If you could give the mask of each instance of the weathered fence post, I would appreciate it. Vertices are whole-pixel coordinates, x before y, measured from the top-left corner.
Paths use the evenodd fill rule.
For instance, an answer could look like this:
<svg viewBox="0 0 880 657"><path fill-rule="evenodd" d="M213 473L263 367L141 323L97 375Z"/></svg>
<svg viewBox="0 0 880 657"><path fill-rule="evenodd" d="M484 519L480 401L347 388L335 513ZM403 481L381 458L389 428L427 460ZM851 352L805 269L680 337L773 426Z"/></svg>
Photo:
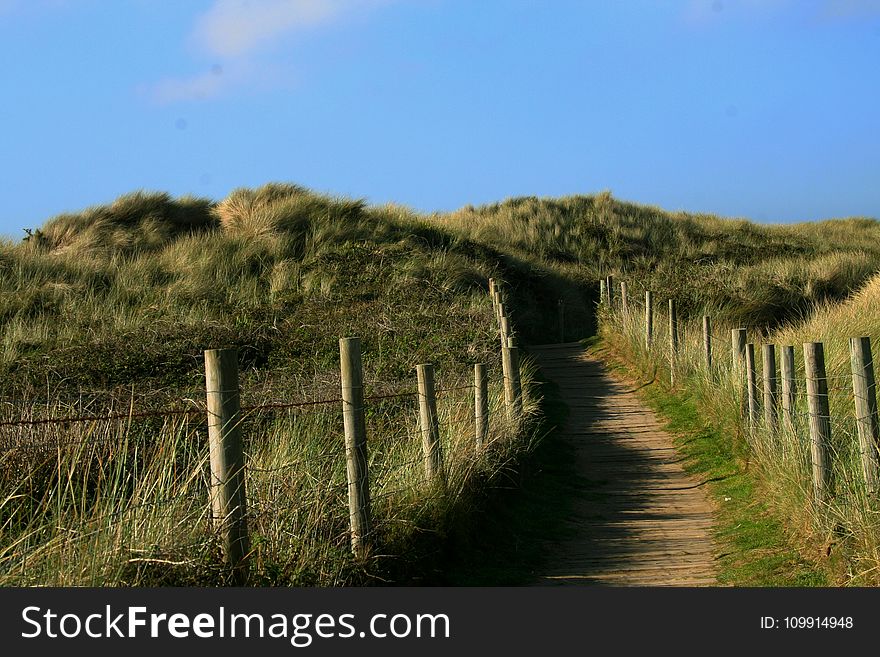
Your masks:
<svg viewBox="0 0 880 657"><path fill-rule="evenodd" d="M237 349L219 349L204 351L206 379L207 409L211 478L209 494L211 503L213 526L222 533L222 548L227 562L233 569L236 582L241 583L247 579L247 559L250 549L250 543L247 524L247 506L245 486L245 470L240 423L240 402Z"/></svg>
<svg viewBox="0 0 880 657"><path fill-rule="evenodd" d="M497 318L497 306L496 287L494 278L489 278L488 281L489 294L492 304L493 312Z"/></svg>
<svg viewBox="0 0 880 657"><path fill-rule="evenodd" d="M805 374L809 411L814 498L818 501L825 501L831 484L830 478L831 472L829 460L829 449L831 434L829 403L823 344L820 342L804 343Z"/></svg>
<svg viewBox="0 0 880 657"><path fill-rule="evenodd" d="M711 372L712 368L711 321L710 316L704 315L702 319L703 339L703 346L704 358L707 370Z"/></svg>
<svg viewBox="0 0 880 657"><path fill-rule="evenodd" d="M613 276L609 274L606 278L606 288L607 300L609 308L613 307L614 300L613 287Z"/></svg>
<svg viewBox="0 0 880 657"><path fill-rule="evenodd" d="M439 425L436 407L436 401L434 381L434 370L432 364L419 364L417 368L420 415L425 472L428 482L432 484L443 483L444 479L442 456L439 433Z"/></svg>
<svg viewBox="0 0 880 657"><path fill-rule="evenodd" d="M477 452L481 451L486 445L488 434L488 384L485 364L475 364L474 369L475 431L475 444Z"/></svg>
<svg viewBox="0 0 880 657"><path fill-rule="evenodd" d="M748 409L749 425L752 430L756 428L759 421L758 388L756 377L755 355L753 342L746 345L746 369L747 379Z"/></svg>
<svg viewBox="0 0 880 657"><path fill-rule="evenodd" d="M620 281L621 305L621 310L623 315L626 316L628 313L628 290L626 281Z"/></svg>
<svg viewBox="0 0 880 657"><path fill-rule="evenodd" d="M500 285L496 282L495 287L495 297L496 317L500 324L500 322L502 317L506 315L504 294Z"/></svg>
<svg viewBox="0 0 880 657"><path fill-rule="evenodd" d="M605 304L607 301L607 283L606 279L600 279L600 304Z"/></svg>
<svg viewBox="0 0 880 657"><path fill-rule="evenodd" d="M521 417L522 413L522 393L519 349L517 348L515 338L509 337L506 349L507 358L509 363L509 384L505 382L505 394L509 401L508 407L512 417L517 419Z"/></svg>
<svg viewBox="0 0 880 657"><path fill-rule="evenodd" d="M645 294L645 341L646 349L650 350L653 339L653 315L652 292L646 289Z"/></svg>
<svg viewBox="0 0 880 657"><path fill-rule="evenodd" d="M510 325L509 319L506 315L501 317L501 327L500 331L501 335L502 346L506 345L508 338L513 335Z"/></svg>
<svg viewBox="0 0 880 657"><path fill-rule="evenodd" d="M742 417L746 417L748 410L748 384L746 372L746 328L731 329L731 366L733 371L738 376L739 382L738 392L740 396L740 413Z"/></svg>
<svg viewBox="0 0 880 657"><path fill-rule="evenodd" d="M795 359L794 346L783 346L781 353L782 403L782 410L783 426L785 430L793 435L795 429L794 416L796 404Z"/></svg>
<svg viewBox="0 0 880 657"><path fill-rule="evenodd" d="M669 307L669 331L670 353L670 380L671 384L675 384L675 373L677 361L678 345L678 324L676 307L676 303L674 299L669 299L668 303Z"/></svg>
<svg viewBox="0 0 880 657"><path fill-rule="evenodd" d="M778 391L775 345L771 344L764 344L762 348L763 395L764 407L764 418L766 428L773 434L777 431L778 423L778 418L777 403Z"/></svg>
<svg viewBox="0 0 880 657"><path fill-rule="evenodd" d="M875 381L870 341L869 337L850 338L851 363L853 378L853 389L863 471L868 491L872 493L877 492L880 479L878 460L878 444L880 444L880 430L878 430L878 414Z"/></svg>
<svg viewBox="0 0 880 657"><path fill-rule="evenodd" d="M508 338L507 331L509 331L509 323L506 317L502 320L501 339L502 376L505 399L505 406L510 417L513 413L513 388L510 355L508 349Z"/></svg>
<svg viewBox="0 0 880 657"><path fill-rule="evenodd" d="M339 339L340 355L341 389L342 394L347 483L352 549L356 556L363 559L368 553L370 548L371 512L368 469L366 427L364 408L363 375L360 338L353 337Z"/></svg>
<svg viewBox="0 0 880 657"><path fill-rule="evenodd" d="M559 340L560 344L565 342L565 304L563 299L558 299L558 318Z"/></svg>

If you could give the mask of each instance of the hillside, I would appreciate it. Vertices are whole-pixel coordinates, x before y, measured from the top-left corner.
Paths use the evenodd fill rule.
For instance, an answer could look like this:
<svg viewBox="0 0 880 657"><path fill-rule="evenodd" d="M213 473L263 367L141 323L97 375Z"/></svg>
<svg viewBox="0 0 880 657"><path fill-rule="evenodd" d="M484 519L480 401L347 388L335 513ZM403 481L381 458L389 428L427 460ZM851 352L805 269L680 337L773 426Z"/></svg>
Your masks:
<svg viewBox="0 0 880 657"><path fill-rule="evenodd" d="M487 289L489 277L503 283L518 339L526 344L553 341L558 334L557 302L564 301L567 339L586 337L594 330L595 279L608 273L630 281L633 296L651 288L660 299L675 295L685 319L709 309L720 321L763 329L794 322L817 305L842 301L880 269L880 223L858 219L774 227L619 202L607 193L558 199L521 198L446 214L420 215L397 205L374 207L357 200L328 197L291 184L270 184L258 189L238 189L219 202L136 191L107 205L54 217L23 242L0 247L0 401L0 419L3 543L0 547L0 580L9 584L218 584L230 575L217 567L217 547L204 525L206 468L203 417L186 415L204 399L204 349L237 347L243 404L285 410L247 418L256 529L255 583L323 585L373 581L404 582L436 559L443 535L472 510L477 491L530 450L538 433L540 391L530 383L525 423L513 422L503 414L497 327ZM378 474L376 511L383 557L364 565L351 559L346 542L345 465L339 454L340 420L337 407L289 408L289 401L334 400L339 390L339 337L361 336L368 393L379 398L368 415L372 467ZM433 361L443 395L442 431L452 494L441 494L422 485L413 367ZM472 440L472 365L481 361L489 365L493 441L502 447L475 461ZM130 416L127 421L40 425L50 418L102 416L108 412Z"/></svg>
<svg viewBox="0 0 880 657"><path fill-rule="evenodd" d="M395 207L368 208L361 202L320 196L293 185L268 185L258 190L238 190L218 204L202 199L172 199L166 194L131 193L108 205L54 218L25 243L0 250L0 283L5 291L0 309L1 367L5 383L20 394L23 386L46 388L43 357L50 350L59 380L102 386L126 385L142 378L185 384L193 382L194 367L204 345L237 346L245 352L245 364L284 368L292 363L311 375L336 365L336 339L343 335L362 335L371 350L385 355L378 378L409 376L410 366L430 356L443 361L452 353L481 357L491 336L473 320L486 310L478 306L491 276L505 280L527 300L552 296L565 285L545 274L535 275L532 265L442 229L404 209Z"/></svg>
<svg viewBox="0 0 880 657"><path fill-rule="evenodd" d="M720 218L712 215L675 212L619 201L606 192L592 196L575 196L557 199L520 198L481 207L467 207L437 219L460 235L543 264L576 279L594 281L609 274L639 282L642 287L654 290L659 298L676 297L683 314L697 313L708 306L732 321L765 325L777 324L804 315L817 303L843 299L880 268L880 223L876 219L854 218L811 223L772 225Z"/></svg>
<svg viewBox="0 0 880 657"><path fill-rule="evenodd" d="M542 331L541 307L566 293L574 320L586 318L586 296L548 271L447 231L406 210L317 195L297 186L272 184L256 190L241 189L219 202L139 192L101 206L54 218L23 243L0 248L0 278L4 291L0 313L0 401L4 540L0 550L0 581L12 584L217 584L229 575L215 565L217 547L205 523L204 349L238 348L242 404L264 410L249 413L244 427L253 473L249 480L256 546L254 582L266 584L331 584L406 579L428 566L409 565L435 558L449 519L468 515L472 487L499 474L527 448L535 427L507 420L502 410L499 341L486 282L493 276L511 291L509 306L517 324ZM309 405L339 398L339 337L361 336L369 408L368 421L378 552L387 555L362 565L351 559L346 542L345 459L339 454L342 429L338 403ZM449 489L443 496L423 485L414 365L434 362L442 396L439 409ZM488 367L493 451L475 460L473 444L473 363ZM99 418L121 414L122 420L58 422L54 418Z"/></svg>

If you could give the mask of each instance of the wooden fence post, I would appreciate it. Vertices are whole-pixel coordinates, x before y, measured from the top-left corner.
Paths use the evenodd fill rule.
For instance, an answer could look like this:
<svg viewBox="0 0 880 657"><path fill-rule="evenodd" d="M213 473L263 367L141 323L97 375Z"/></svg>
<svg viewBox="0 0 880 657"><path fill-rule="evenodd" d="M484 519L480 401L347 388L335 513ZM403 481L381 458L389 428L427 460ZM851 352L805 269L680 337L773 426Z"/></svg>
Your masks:
<svg viewBox="0 0 880 657"><path fill-rule="evenodd" d="M783 346L781 353L782 405L782 416L784 429L789 433L794 434L795 427L794 416L796 405L795 358L794 346Z"/></svg>
<svg viewBox="0 0 880 657"><path fill-rule="evenodd" d="M366 428L364 408L363 375L360 338L353 337L339 339L340 355L341 389L343 404L343 413L347 482L352 550L358 558L364 558L370 550L371 513L368 468Z"/></svg>
<svg viewBox="0 0 880 657"><path fill-rule="evenodd" d="M756 428L759 421L758 388L756 377L755 355L753 342L746 345L746 371L747 377L748 409L749 425L752 430Z"/></svg>
<svg viewBox="0 0 880 657"><path fill-rule="evenodd" d="M609 274L606 278L606 288L607 300L609 308L613 307L614 300L613 287L613 276Z"/></svg>
<svg viewBox="0 0 880 657"><path fill-rule="evenodd" d="M869 337L850 338L851 363L853 378L853 389L863 471L868 491L876 494L880 480L880 464L878 464L878 445L880 445L880 430L878 430L878 414L875 381L870 341Z"/></svg>
<svg viewBox="0 0 880 657"><path fill-rule="evenodd" d="M600 279L600 304L605 304L607 300L607 283L606 279Z"/></svg>
<svg viewBox="0 0 880 657"><path fill-rule="evenodd" d="M559 340L560 345L565 342L565 305L563 299L558 299L558 318Z"/></svg>
<svg viewBox="0 0 880 657"><path fill-rule="evenodd" d="M676 303L674 299L669 299L668 303L669 309L669 330L670 352L670 380L671 384L675 384L675 373L677 360L678 346L678 324L676 307Z"/></svg>
<svg viewBox="0 0 880 657"><path fill-rule="evenodd" d="M417 368L420 415L425 472L428 482L432 484L440 484L444 482L443 464L439 433L439 425L436 407L436 401L434 381L434 370L432 364L419 364Z"/></svg>
<svg viewBox="0 0 880 657"><path fill-rule="evenodd" d="M745 328L737 328L731 330L731 367L738 377L739 381L740 409L740 413L742 417L746 417L748 410L748 385L746 373L746 344L747 337Z"/></svg>
<svg viewBox="0 0 880 657"><path fill-rule="evenodd" d="M513 416L513 382L511 368L511 362L510 355L508 351L508 338L502 327L501 338L502 376L502 381L504 390L505 402L505 406L509 416Z"/></svg>
<svg viewBox="0 0 880 657"><path fill-rule="evenodd" d="M772 434L776 433L778 426L778 417L777 404L778 390L775 345L771 344L763 344L762 349L763 393L765 426Z"/></svg>
<svg viewBox="0 0 880 657"><path fill-rule="evenodd" d="M703 339L703 346L704 358L707 370L711 372L712 368L711 321L710 316L704 315L702 319Z"/></svg>
<svg viewBox="0 0 880 657"><path fill-rule="evenodd" d="M219 349L204 351L206 379L207 409L211 478L209 494L214 527L222 533L222 548L227 562L232 568L237 583L243 583L247 576L247 559L250 549L250 543L247 524L247 506L245 486L245 470L240 423L240 402L237 349Z"/></svg>
<svg viewBox="0 0 880 657"><path fill-rule="evenodd" d="M518 419L521 417L523 404L522 393L519 349L516 345L516 341L514 337L509 337L506 351L509 362L510 382L510 408L512 417Z"/></svg>
<svg viewBox="0 0 880 657"><path fill-rule="evenodd" d="M829 460L829 449L831 434L829 403L823 344L820 342L804 343L804 353L809 411L814 498L818 501L825 501L830 488L831 470Z"/></svg>
<svg viewBox="0 0 880 657"><path fill-rule="evenodd" d="M497 318L497 306L496 287L494 278L489 278L488 281L489 291L489 295L492 303L493 313Z"/></svg>
<svg viewBox="0 0 880 657"><path fill-rule="evenodd" d="M620 281L621 305L621 311L624 316L628 314L628 290L626 281Z"/></svg>
<svg viewBox="0 0 880 657"><path fill-rule="evenodd" d="M511 328L509 319L506 315L501 318L501 323L500 334L502 349L506 346L508 341L510 337L514 335L512 328Z"/></svg>
<svg viewBox="0 0 880 657"><path fill-rule="evenodd" d="M647 351L651 349L653 338L653 315L652 292L646 289L645 294L645 343Z"/></svg>
<svg viewBox="0 0 880 657"><path fill-rule="evenodd" d="M477 453L485 447L488 436L488 417L489 413L488 404L488 384L485 364L475 364L474 369L474 375L475 379L474 386L475 414L475 444Z"/></svg>

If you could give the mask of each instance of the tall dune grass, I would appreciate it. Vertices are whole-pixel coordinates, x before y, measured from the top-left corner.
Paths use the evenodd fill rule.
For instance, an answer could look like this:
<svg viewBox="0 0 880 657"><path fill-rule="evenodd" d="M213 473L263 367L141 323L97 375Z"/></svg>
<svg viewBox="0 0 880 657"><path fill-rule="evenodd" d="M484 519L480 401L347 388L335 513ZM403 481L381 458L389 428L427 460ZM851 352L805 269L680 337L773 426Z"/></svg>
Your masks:
<svg viewBox="0 0 880 657"><path fill-rule="evenodd" d="M434 361L439 371L464 371L475 362L497 363L498 338L486 291L490 276L503 283L521 340L541 343L558 334L557 302L564 300L568 340L585 336L591 326L596 277L614 274L654 290L658 300L674 295L686 321L710 308L720 326L794 327L818 305L842 301L880 269L880 223L857 219L787 226L766 226L621 202L607 193L558 199L519 198L444 214L421 215L399 205L371 206L362 201L317 194L295 184L272 183L258 189L238 189L220 201L140 191L105 205L54 217L20 244L0 243L0 417L38 417L72 408L123 408L127 395L152 410L199 396L203 385L202 353L205 348L238 347L243 389L256 403L296 400L337 387L338 337L361 335L372 387L394 390L411 386L415 364ZM226 581L206 519L204 436L194 423L85 424L61 432L74 444L17 460L18 448L2 457L0 580L6 583L221 583ZM255 542L255 582L339 584L367 576L346 557L340 459L333 459L339 427L336 415L320 413L256 420L249 449ZM411 457L414 414L406 405L381 407L371 439L379 530L389 556L371 572L399 575L421 537L439 535L477 481L494 476L534 437L530 430L496 424L498 451L474 461L470 443L468 402L462 396L459 411L449 410L445 438L453 483L449 497L427 496ZM734 400L734 378L700 376L693 334L686 333L676 373L680 386L693 380L712 416L748 445ZM850 517L830 508L792 517L812 540L846 547L846 553L869 555L869 506ZM803 505L802 453L793 446L782 456L768 452L758 460L767 470L785 464L777 478L779 504ZM636 316L608 319L625 327L618 344L649 371L658 357L640 350ZM852 557L853 579L870 578L874 561ZM27 440L51 446L54 433L30 434ZM24 434L3 436L18 446Z"/></svg>
<svg viewBox="0 0 880 657"><path fill-rule="evenodd" d="M684 322L679 331L679 348L673 357L668 330L668 316L661 310L655 318L655 337L652 348L645 347L643 306L631 301L629 313L603 307L601 324L603 338L647 376L656 376L661 385L670 386L674 369L674 387L685 389L695 398L710 423L724 430L745 463L760 470L764 493L811 560L824 563L842 585L880 585L880 501L866 489L855 418L848 338L869 334L875 342L880 338L877 309L880 305L880 277L876 277L845 304L826 304L814 310L806 321L769 332L749 325L748 338L754 345L761 420L752 426L746 411L744 368L734 354L729 330L740 326L724 321L713 328L713 368L708 369L704 355L702 327L695 319ZM828 499L816 500L813 490L808 411L802 344L816 341L825 343L832 433L830 448L832 491ZM780 420L776 430L764 423L762 390L763 384L762 344L777 344L777 378L781 346L794 345L797 393L792 426L787 426ZM718 316L717 309L706 309L706 314Z"/></svg>
<svg viewBox="0 0 880 657"><path fill-rule="evenodd" d="M145 421L98 421L61 425L0 427L0 491L0 585L113 585L132 586L229 584L233 579L223 565L218 537L211 529L207 490L209 478L205 424L201 415ZM487 446L478 453L473 439L473 394L448 376L448 391L441 396L438 410L447 486L441 491L425 483L416 397L370 402L368 409L368 454L374 522L374 554L366 564L356 561L350 554L343 435L340 404L247 414L242 425L246 443L248 518L253 547L250 557L250 583L264 585L334 585L370 582L369 578L407 577L407 570L398 563L420 556L412 546L431 534L439 543L451 517L468 511L473 492L512 465L536 437L529 424L536 413L537 398L527 399L525 420L508 417L498 377L490 387L490 432ZM31 405L29 417L68 416L76 409L57 402L46 407ZM6 407L4 419L14 412Z"/></svg>
<svg viewBox="0 0 880 657"><path fill-rule="evenodd" d="M405 209L319 195L292 184L272 184L255 190L239 189L219 203L144 192L124 196L113 203L54 218L22 244L0 247L0 418L8 420L148 411L202 403L204 380L202 353L207 348L238 347L242 392L249 406L338 396L338 337L356 335L362 338L369 389L381 393L415 388L414 365L433 361L443 387L456 387L478 361L489 364L492 375L492 448L478 456L473 449L473 400L468 390L451 391L440 400L443 445L450 484L444 496L424 486L414 401L373 403L368 420L371 475L377 523L376 558L364 565L353 561L348 544L341 414L336 406L249 418L246 432L253 541L252 583L332 585L411 577L407 566L437 549L424 543L427 536L440 541L452 517L469 512L476 490L529 449L536 423L511 423L500 405L499 340L487 288L488 277L505 280L526 294L541 297L548 284L532 277L530 263L508 264L500 254L439 227ZM162 584L223 584L229 580L207 519L205 428L198 416L186 419L78 422L64 425L1 426L0 582L7 584L147 585Z"/></svg>
<svg viewBox="0 0 880 657"><path fill-rule="evenodd" d="M761 224L709 215L665 211L659 208L620 201L605 192L591 196L573 196L556 199L517 198L476 208L469 206L436 219L463 235L538 262L584 284L611 274L638 281L661 297L676 297L683 315L698 314L705 305L717 306L731 321L775 325L799 319L818 303L842 300L880 269L880 222L865 218L783 225Z"/></svg>

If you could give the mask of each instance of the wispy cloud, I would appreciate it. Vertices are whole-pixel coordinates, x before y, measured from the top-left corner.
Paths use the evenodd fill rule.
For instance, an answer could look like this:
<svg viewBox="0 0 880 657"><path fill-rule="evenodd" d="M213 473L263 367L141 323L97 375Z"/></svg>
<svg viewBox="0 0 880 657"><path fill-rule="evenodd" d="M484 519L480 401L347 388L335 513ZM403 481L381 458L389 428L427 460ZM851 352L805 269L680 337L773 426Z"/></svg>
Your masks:
<svg viewBox="0 0 880 657"><path fill-rule="evenodd" d="M142 88L153 101L162 104L216 98L232 90L257 83L265 86L288 76L271 74L274 68L270 56L273 47L291 40L299 34L344 20L355 13L361 13L390 3L395 0L215 0L209 9L197 17L189 38L199 52L217 62L210 71L187 77L170 77Z"/></svg>
<svg viewBox="0 0 880 657"><path fill-rule="evenodd" d="M257 91L295 85L298 80L296 72L285 66L269 61L254 61L247 59L226 60L225 65L215 64L207 71L188 76L172 76L138 88L139 93L155 104L166 105L182 102L212 100L240 90Z"/></svg>
<svg viewBox="0 0 880 657"><path fill-rule="evenodd" d="M197 20L194 32L195 41L206 51L216 56L229 57L240 57L253 51L273 44L294 32L329 23L342 17L348 11L359 9L365 5L380 4L377 0L237 0L217 0L212 7Z"/></svg>
<svg viewBox="0 0 880 657"><path fill-rule="evenodd" d="M229 79L223 77L222 70L217 66L209 72L188 77L172 78L165 78L149 86L144 89L149 95L153 101L163 105L186 101L210 99L220 95L222 91L230 86Z"/></svg>

